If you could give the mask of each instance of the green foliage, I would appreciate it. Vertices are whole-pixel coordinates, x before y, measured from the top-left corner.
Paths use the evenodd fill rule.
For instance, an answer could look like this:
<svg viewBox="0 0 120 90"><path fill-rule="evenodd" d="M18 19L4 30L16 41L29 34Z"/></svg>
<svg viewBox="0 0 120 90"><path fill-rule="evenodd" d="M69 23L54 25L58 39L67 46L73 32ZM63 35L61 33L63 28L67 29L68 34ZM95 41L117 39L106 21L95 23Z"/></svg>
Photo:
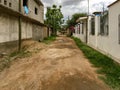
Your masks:
<svg viewBox="0 0 120 90"><path fill-rule="evenodd" d="M62 6L59 6L58 9L56 5L51 6L53 7L47 7L47 10L45 24L46 24L50 27L52 28L52 35L56 35L56 31L60 29L61 29L61 24L63 24L63 20L61 19L63 19L63 15L61 11Z"/></svg>
<svg viewBox="0 0 120 90"><path fill-rule="evenodd" d="M85 13L76 13L72 15L72 18L67 21L67 25L68 27L73 26L77 24L76 21L79 17L83 17L88 15Z"/></svg>
<svg viewBox="0 0 120 90"><path fill-rule="evenodd" d="M73 38L75 41L78 47L82 50L85 55L90 61L94 66L100 68L97 70L97 74L98 73L103 75L99 77L106 82L109 86L115 90L120 90L120 65L116 63L110 58L103 54L97 51L83 43L77 38L74 38L73 36Z"/></svg>
<svg viewBox="0 0 120 90"><path fill-rule="evenodd" d="M51 42L56 40L56 36L51 36L49 37L44 39L43 42L46 44L50 44Z"/></svg>

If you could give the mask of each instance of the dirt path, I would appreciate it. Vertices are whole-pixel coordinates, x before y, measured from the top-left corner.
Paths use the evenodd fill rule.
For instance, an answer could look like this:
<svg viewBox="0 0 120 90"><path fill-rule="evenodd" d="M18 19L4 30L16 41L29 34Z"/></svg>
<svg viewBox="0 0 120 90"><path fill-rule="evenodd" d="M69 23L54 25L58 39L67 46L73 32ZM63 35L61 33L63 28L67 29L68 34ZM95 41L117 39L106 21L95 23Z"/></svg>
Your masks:
<svg viewBox="0 0 120 90"><path fill-rule="evenodd" d="M18 59L16 61L12 62L12 64L10 68L4 70L0 75L0 90L110 90L102 81L97 78L97 73L96 75L95 70L84 56L82 52L78 49L74 42L70 38L64 37L58 37L56 41L49 45L47 45L40 43L30 43L29 51L32 51L37 49L38 51L32 54L32 56L24 58Z"/></svg>

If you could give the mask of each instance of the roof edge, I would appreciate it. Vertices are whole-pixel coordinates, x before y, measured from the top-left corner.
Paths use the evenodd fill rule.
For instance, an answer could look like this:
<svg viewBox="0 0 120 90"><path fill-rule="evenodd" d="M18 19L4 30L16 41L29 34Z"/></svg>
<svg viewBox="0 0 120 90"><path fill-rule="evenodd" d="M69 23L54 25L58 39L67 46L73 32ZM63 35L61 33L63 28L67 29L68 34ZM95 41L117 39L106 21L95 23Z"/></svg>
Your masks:
<svg viewBox="0 0 120 90"><path fill-rule="evenodd" d="M108 8L112 6L118 2L120 1L120 0L118 0L114 2L109 5L108 4Z"/></svg>

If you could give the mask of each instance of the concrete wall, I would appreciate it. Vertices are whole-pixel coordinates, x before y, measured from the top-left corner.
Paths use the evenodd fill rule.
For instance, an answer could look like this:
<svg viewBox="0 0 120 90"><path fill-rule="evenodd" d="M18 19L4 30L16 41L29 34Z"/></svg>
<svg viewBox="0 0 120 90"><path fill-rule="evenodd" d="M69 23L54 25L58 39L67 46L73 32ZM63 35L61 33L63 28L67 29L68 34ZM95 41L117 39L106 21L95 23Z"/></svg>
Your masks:
<svg viewBox="0 0 120 90"><path fill-rule="evenodd" d="M109 53L115 57L119 59L120 62L120 54L119 53L120 49L119 38L119 33L118 35L119 31L119 27L118 29L119 25L119 22L118 17L120 14L120 9L119 11L120 6L120 2L119 2L114 5L110 7L109 8L109 36L110 42L111 42L109 46L110 46L110 50Z"/></svg>
<svg viewBox="0 0 120 90"><path fill-rule="evenodd" d="M30 22L23 20L22 21L22 39L27 39L32 38L32 25L34 25Z"/></svg>
<svg viewBox="0 0 120 90"><path fill-rule="evenodd" d="M115 3L117 4L112 6L109 8L109 34L107 35L100 35L100 16L95 16L95 35L91 35L90 33L91 29L90 31L91 27L90 29L91 25L90 27L90 21L88 21L89 23L88 28L89 26L88 39L89 40L88 45L90 46L107 55L112 58L118 62L120 62L120 53L119 55L120 48L119 39L118 41L119 36L118 31L119 33L118 24L119 26L118 19L119 14L120 16L120 11L117 9L120 8L120 1L119 3Z"/></svg>
<svg viewBox="0 0 120 90"><path fill-rule="evenodd" d="M88 32L89 30L88 34L89 32L89 38L88 36L89 40L88 44L92 46L97 47L98 43L97 36L98 38L98 33L100 29L100 16L94 16L95 20L95 28L94 26L95 30L95 34L93 36L91 33L91 29L92 25L91 27L91 21L92 17L90 15L89 19L90 17L89 22L89 27L88 25L89 29Z"/></svg>
<svg viewBox="0 0 120 90"><path fill-rule="evenodd" d="M18 40L18 18L5 14L1 13L3 14L0 14L0 43L12 41Z"/></svg>
<svg viewBox="0 0 120 90"><path fill-rule="evenodd" d="M29 14L26 15L24 11L23 2L23 0L21 0L21 4L22 14L36 20L41 22L42 24L44 21L44 17L43 19L44 15L44 6L40 4L37 3L36 0L28 0L28 4ZM6 5L4 1L5 0L1 0L0 4L6 7L8 7L8 8L13 10L19 12L19 0L6 0ZM37 16L35 13L35 8L39 9L37 10L38 12ZM10 5L11 3L11 7ZM42 1L40 1L40 2L41 2ZM38 0L38 1L39 1L39 0Z"/></svg>
<svg viewBox="0 0 120 90"><path fill-rule="evenodd" d="M87 24L86 26L87 22L88 21L83 20L81 25L80 23L75 26L75 33L73 33L73 37L74 36L78 38L82 40L80 41L86 42L86 38L87 26L86 28Z"/></svg>
<svg viewBox="0 0 120 90"><path fill-rule="evenodd" d="M30 12L28 15L25 14L23 8L23 0L21 0L22 4L22 13L20 14L18 13L19 9L18 6L19 8L19 0L6 0L6 4L5 5L5 0L1 0L0 5L0 11L1 9L0 14L0 53L3 52L5 52L12 51L12 47L14 47L18 48L18 44L19 28L19 14L21 17L21 21L22 19L21 26L22 31L21 32L22 40L25 39L32 39L32 38L38 41L38 40L42 40L46 37L48 36L48 30L46 26L44 26L43 22L44 22L43 18L44 12L44 7L41 3L37 3L36 1L40 2L38 1L40 0L28 0L28 5ZM38 10L38 14L36 16L35 11L35 6ZM12 5L9 5L10 4Z"/></svg>
<svg viewBox="0 0 120 90"><path fill-rule="evenodd" d="M14 11L19 11L19 0L6 0L6 5L4 1L5 0L1 0L0 4L11 9L16 10ZM10 5L11 3L11 7Z"/></svg>
<svg viewBox="0 0 120 90"><path fill-rule="evenodd" d="M42 24L44 21L44 17L43 19L44 13L44 6L41 5L35 2L35 0L28 0L28 1L29 14L27 14L27 16L32 18L36 20L41 22ZM37 10L38 12L38 14L35 14L35 8L39 9ZM22 13L25 14L24 12L24 8L22 4L22 6ZM23 4L23 0L22 1Z"/></svg>
<svg viewBox="0 0 120 90"><path fill-rule="evenodd" d="M92 47L104 54L105 54L112 58L116 61L120 63L120 45L119 41L120 37L119 34L120 36L120 28L119 24L120 24L119 18L120 12L119 7L120 9L120 2L117 3L109 7L109 12L108 17L109 15L108 19L109 18L108 22L105 23L105 26L109 21L109 28L108 32L110 33L106 34L102 33L101 35L100 30L101 30L100 23L100 17L101 17L100 15L90 16L89 15L88 22L88 31L87 36L88 38L87 37L88 42L87 44ZM80 40L81 38L81 41L85 42L84 40L83 34L82 36L81 31L79 35L78 26L77 24L75 28L75 33L73 34L74 36L79 38ZM94 25L95 30L95 34L93 36L91 33L92 29L91 31L92 27L91 29L92 25L91 27L91 20L94 16L95 20L95 27ZM85 37L86 35L87 34L84 34Z"/></svg>
<svg viewBox="0 0 120 90"><path fill-rule="evenodd" d="M41 41L45 38L49 36L48 33L48 28L46 27L41 26L34 24L33 23L32 29L32 33L33 39L37 41Z"/></svg>

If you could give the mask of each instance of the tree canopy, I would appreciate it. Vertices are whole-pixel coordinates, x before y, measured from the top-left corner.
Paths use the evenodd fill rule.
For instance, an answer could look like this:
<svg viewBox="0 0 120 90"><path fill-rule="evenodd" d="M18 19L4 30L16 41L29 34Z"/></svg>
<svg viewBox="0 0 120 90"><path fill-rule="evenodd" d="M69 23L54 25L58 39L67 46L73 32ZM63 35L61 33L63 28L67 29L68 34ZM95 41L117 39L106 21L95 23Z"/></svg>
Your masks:
<svg viewBox="0 0 120 90"><path fill-rule="evenodd" d="M62 6L56 7L58 6L54 5L51 7L47 7L46 17L45 24L46 24L50 27L52 28L52 35L56 35L57 30L61 29L61 24L63 24L63 15L61 11Z"/></svg>
<svg viewBox="0 0 120 90"><path fill-rule="evenodd" d="M79 17L83 17L88 15L85 13L76 13L74 14L73 14L71 19L68 19L67 23L67 27L75 26L77 24L76 21Z"/></svg>

